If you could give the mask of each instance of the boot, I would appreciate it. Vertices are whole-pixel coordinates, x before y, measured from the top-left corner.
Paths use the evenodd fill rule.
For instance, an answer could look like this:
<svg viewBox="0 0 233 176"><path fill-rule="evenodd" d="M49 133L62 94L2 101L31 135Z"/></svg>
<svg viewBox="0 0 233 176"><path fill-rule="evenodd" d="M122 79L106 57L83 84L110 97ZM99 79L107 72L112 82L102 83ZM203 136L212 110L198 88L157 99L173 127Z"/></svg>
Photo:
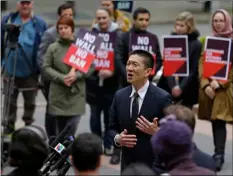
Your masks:
<svg viewBox="0 0 233 176"><path fill-rule="evenodd" d="M221 171L222 169L222 167L224 163L224 156L220 154L215 154L214 153L213 158L215 162L217 172Z"/></svg>

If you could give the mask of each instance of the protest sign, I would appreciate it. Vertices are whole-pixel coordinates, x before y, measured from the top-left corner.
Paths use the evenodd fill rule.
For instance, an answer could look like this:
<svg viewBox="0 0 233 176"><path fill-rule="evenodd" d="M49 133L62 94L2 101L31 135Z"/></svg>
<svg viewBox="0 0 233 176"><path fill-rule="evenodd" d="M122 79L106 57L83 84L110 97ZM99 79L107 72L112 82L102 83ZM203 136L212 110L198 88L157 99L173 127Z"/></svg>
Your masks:
<svg viewBox="0 0 233 176"><path fill-rule="evenodd" d="M102 41L100 45L100 47L96 54L96 58L94 61L96 71L97 70L106 69L104 70L114 71L114 50L116 39L116 32L106 32L104 33L98 33L98 36L102 37L103 40Z"/></svg>
<svg viewBox="0 0 233 176"><path fill-rule="evenodd" d="M152 71L152 75L154 75L156 70L156 52L155 54L156 47L156 43L155 43L157 40L156 36L150 33L143 33L138 34L134 32L131 32L130 34L129 51L130 52L135 50L139 50L139 49L147 51L153 55L154 59L154 67Z"/></svg>
<svg viewBox="0 0 233 176"><path fill-rule="evenodd" d="M81 28L78 33L76 43L76 45L72 44L68 50L63 60L64 63L72 67L72 69L74 69L82 72L87 73L90 67L93 62L96 55L96 52L100 46L100 44L102 40L103 39L96 34L85 29Z"/></svg>
<svg viewBox="0 0 233 176"><path fill-rule="evenodd" d="M118 1L120 0L116 1L114 1L114 5L115 9L116 9L130 13L133 11L134 1L130 0L132 1L124 0Z"/></svg>
<svg viewBox="0 0 233 176"><path fill-rule="evenodd" d="M206 40L205 45L204 56L203 73L203 77L208 78L224 81L228 80L228 75L230 67L231 62L232 46L232 40L229 38L211 37L207 37Z"/></svg>
<svg viewBox="0 0 233 176"><path fill-rule="evenodd" d="M188 43L188 39L186 35L170 35L168 36L163 36L163 67L164 65L163 72L164 76L180 76L182 77L189 76L189 58Z"/></svg>
<svg viewBox="0 0 233 176"><path fill-rule="evenodd" d="M85 49L87 51L95 54L96 52L99 48L102 41L102 38L98 36L99 35L95 33L87 30L88 29L81 28L78 33L76 41L76 45L80 48Z"/></svg>
<svg viewBox="0 0 233 176"><path fill-rule="evenodd" d="M69 49L64 58L63 62L68 65L69 65L73 68L78 69L76 70L80 71L84 73L87 73L91 65L94 60L95 56L93 53L89 52L88 51L81 48L73 44L72 44Z"/></svg>

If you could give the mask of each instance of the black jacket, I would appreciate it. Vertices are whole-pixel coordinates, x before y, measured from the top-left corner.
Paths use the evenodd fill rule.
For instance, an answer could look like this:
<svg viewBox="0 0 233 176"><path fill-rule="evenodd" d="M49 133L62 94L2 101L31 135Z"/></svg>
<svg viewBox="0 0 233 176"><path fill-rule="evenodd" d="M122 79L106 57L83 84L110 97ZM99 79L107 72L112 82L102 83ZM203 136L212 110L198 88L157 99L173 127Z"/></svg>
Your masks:
<svg viewBox="0 0 233 176"><path fill-rule="evenodd" d="M127 86L126 71L126 65L128 58L130 50L129 49L130 32L141 33L149 33L152 35L154 35L156 39L154 42L156 46L154 47L155 49L154 53L156 54L156 71L157 71L161 68L162 64L161 52L160 51L159 41L156 35L150 33L151 32L145 31L141 31L134 28L131 28L131 30L127 32L122 34L123 35L118 36L116 46L114 51L115 53L115 59L116 73L120 75L122 79L122 81L123 87Z"/></svg>
<svg viewBox="0 0 233 176"><path fill-rule="evenodd" d="M122 147L122 155L121 170L123 170L130 164L136 162L141 162L151 167L153 162L154 158L150 141L151 136L136 129L135 119L130 118L130 95L132 91L132 86L128 86L124 88L117 91L114 97L110 113L109 134L114 138L116 135L121 133L125 128L128 132L128 134L135 134L137 137L137 143L134 148L130 148ZM138 116L144 116L148 121L152 122L155 116L159 119L164 118L163 109L172 104L171 98L169 94L165 91L150 83Z"/></svg>
<svg viewBox="0 0 233 176"><path fill-rule="evenodd" d="M111 104L113 97L116 91L118 90L119 86L119 78L117 74L115 72L114 75L112 77L108 78L103 81L103 86L99 86L99 80L98 71L95 71L93 74L86 79L87 100L87 103L92 104L98 104L107 103ZM98 29L94 28L93 27L92 31L97 33L99 32ZM117 35L121 32L117 29L116 31ZM113 32L115 32L114 31L110 31Z"/></svg>
<svg viewBox="0 0 233 176"><path fill-rule="evenodd" d="M189 76L187 77L179 77L178 85L179 85L182 91L182 95L178 98L174 98L174 101L178 101L182 100L182 104L186 106L191 107L198 102L198 90L199 86L198 75L198 65L199 59L201 54L202 46L198 39L199 35L199 31L196 31L188 35L188 39L189 57ZM175 77L166 77L166 78L162 76L158 84L158 86L167 91L171 93L172 88L176 86L177 85L175 79ZM172 35L176 35L176 33L172 33Z"/></svg>

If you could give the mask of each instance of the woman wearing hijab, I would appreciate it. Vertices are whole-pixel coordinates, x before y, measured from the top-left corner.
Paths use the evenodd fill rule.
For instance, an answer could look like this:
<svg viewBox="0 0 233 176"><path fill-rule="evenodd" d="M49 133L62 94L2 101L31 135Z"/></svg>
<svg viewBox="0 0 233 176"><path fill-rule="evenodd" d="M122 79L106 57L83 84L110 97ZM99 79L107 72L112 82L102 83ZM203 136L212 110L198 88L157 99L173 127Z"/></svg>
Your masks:
<svg viewBox="0 0 233 176"><path fill-rule="evenodd" d="M213 157L215 161L216 165L217 171L220 171L224 162L225 147L227 131L226 130L226 122L233 122L233 107L232 109L233 103L232 95L233 89L232 68L230 67L228 75L228 80L223 82L213 79L202 78L204 58L202 54L199 65L199 76L200 80L199 99L199 107L198 118L201 119L210 120L212 124L213 137L215 149ZM217 37L229 38L233 39L232 21L228 12L222 9L218 9L213 15L212 20L212 36ZM205 40L205 36L201 40L204 48ZM230 54L231 52L231 61L233 57L233 52L231 48Z"/></svg>

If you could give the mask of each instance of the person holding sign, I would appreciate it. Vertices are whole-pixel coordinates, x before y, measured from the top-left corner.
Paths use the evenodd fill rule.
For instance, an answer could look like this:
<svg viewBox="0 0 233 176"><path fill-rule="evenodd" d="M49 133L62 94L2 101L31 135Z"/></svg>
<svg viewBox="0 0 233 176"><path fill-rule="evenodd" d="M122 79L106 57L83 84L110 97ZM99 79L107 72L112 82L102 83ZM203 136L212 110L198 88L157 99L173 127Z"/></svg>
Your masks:
<svg viewBox="0 0 233 176"><path fill-rule="evenodd" d="M109 129L111 133L112 137L114 137L115 144L122 147L121 170L122 171L129 165L136 162L143 163L151 167L154 160L154 158L150 142L151 137L157 130L157 120L164 117L163 111L166 107L172 103L170 95L165 91L152 84L148 79L153 69L154 64L154 60L152 55L148 52L144 50L136 50L131 52L126 66L127 76L127 80L131 85L124 88L116 92L113 101L110 112L110 125Z"/></svg>
<svg viewBox="0 0 233 176"><path fill-rule="evenodd" d="M50 45L45 55L42 67L43 71L50 81L51 81L49 89L48 106L48 113L55 117L58 125L58 134L69 124L73 124L72 125L69 135L74 135L80 120L81 115L85 113L85 104L86 100L85 95L85 79L88 74L84 74L79 72L67 65L63 63L63 59L71 45L75 42L74 31L74 23L73 19L68 16L61 16L58 21L56 27L59 35L59 39L54 43ZM92 73L90 69L88 73Z"/></svg>
<svg viewBox="0 0 233 176"><path fill-rule="evenodd" d="M149 52L153 55L155 62L155 66L153 67L152 76L154 76L155 75L157 71L159 71L162 65L162 61L161 56L159 42L157 36L147 31L148 26L150 21L150 13L147 9L140 7L133 12L133 27L127 32L122 34L117 40L115 51L116 72L120 75L122 76L122 81L123 87L128 85L126 77L126 71L125 67L127 62L129 53L134 50L141 49L145 50Z"/></svg>
<svg viewBox="0 0 233 176"><path fill-rule="evenodd" d="M50 44L54 43L56 40L58 36L56 25L54 25L47 29L43 35L41 41L37 55L37 62L39 66L40 70L41 69L44 58L44 56ZM48 137L55 136L56 134L56 124L53 116L51 116L47 111L48 107L48 103L47 105L45 117L45 127ZM57 10L57 14L59 18L60 17L64 15L70 16L72 19L74 16L74 12L72 8L72 5L68 3L67 3L60 5ZM41 75L41 82L43 85L44 89L43 93L44 92L45 99L48 100L49 88L49 83L50 83L43 74L42 72Z"/></svg>
<svg viewBox="0 0 233 176"><path fill-rule="evenodd" d="M189 70L189 75L185 76L174 76L162 77L158 86L169 92L172 96L174 101L178 103L179 102L183 105L188 107L192 109L193 105L198 103L198 90L199 86L198 81L198 62L201 54L201 50L202 46L199 40L198 41L199 34L198 30L196 28L194 19L193 15L189 12L182 12L177 16L176 21L174 27L174 32L172 32L172 35L186 35L188 38L188 46L184 46L183 50L188 51L188 62L188 66L187 70ZM165 84L161 86L161 82L163 81L164 78L166 82ZM170 39L173 40L173 38Z"/></svg>
<svg viewBox="0 0 233 176"><path fill-rule="evenodd" d="M113 97L118 88L118 78L116 74L114 74L114 55L113 50L118 29L118 24L112 21L110 17L110 13L108 9L103 7L96 10L96 19L97 23L93 27L92 32L96 33L103 38L99 49L96 53L96 58L94 62L95 68L96 71L86 80L87 92L87 102L89 103L91 111L90 123L91 131L97 135L102 138L101 119L101 113L103 110L104 118L104 130L105 128L104 137L104 153L107 155L111 155L113 152L113 145L112 140L108 133L109 119L109 112Z"/></svg>
<svg viewBox="0 0 233 176"><path fill-rule="evenodd" d="M227 80L219 80L212 77L204 77L203 74L206 71L204 65L208 56L206 52L204 52L200 60L199 67L200 84L199 105L198 118L201 119L210 120L212 124L212 127L214 142L215 149L213 157L216 163L216 167L218 171L220 171L224 162L225 147L227 131L226 130L226 122L233 122L233 102L232 98L233 86L233 79L232 68L229 68L229 72L226 72L227 76ZM232 47L230 48L230 52L228 47L224 49L218 50L226 44L222 41L230 38L232 42L233 36L233 31L230 16L226 10L221 9L216 11L213 15L212 20L212 29L213 37L218 37L220 40L210 41L207 42L205 37L201 38L203 45L205 45L210 48L217 48L211 50L215 52L215 54L213 53L210 59L227 59L225 58L221 58L222 53L228 52L230 56L230 60L229 65L232 66L232 62L233 54ZM227 41L228 45L231 43Z"/></svg>

